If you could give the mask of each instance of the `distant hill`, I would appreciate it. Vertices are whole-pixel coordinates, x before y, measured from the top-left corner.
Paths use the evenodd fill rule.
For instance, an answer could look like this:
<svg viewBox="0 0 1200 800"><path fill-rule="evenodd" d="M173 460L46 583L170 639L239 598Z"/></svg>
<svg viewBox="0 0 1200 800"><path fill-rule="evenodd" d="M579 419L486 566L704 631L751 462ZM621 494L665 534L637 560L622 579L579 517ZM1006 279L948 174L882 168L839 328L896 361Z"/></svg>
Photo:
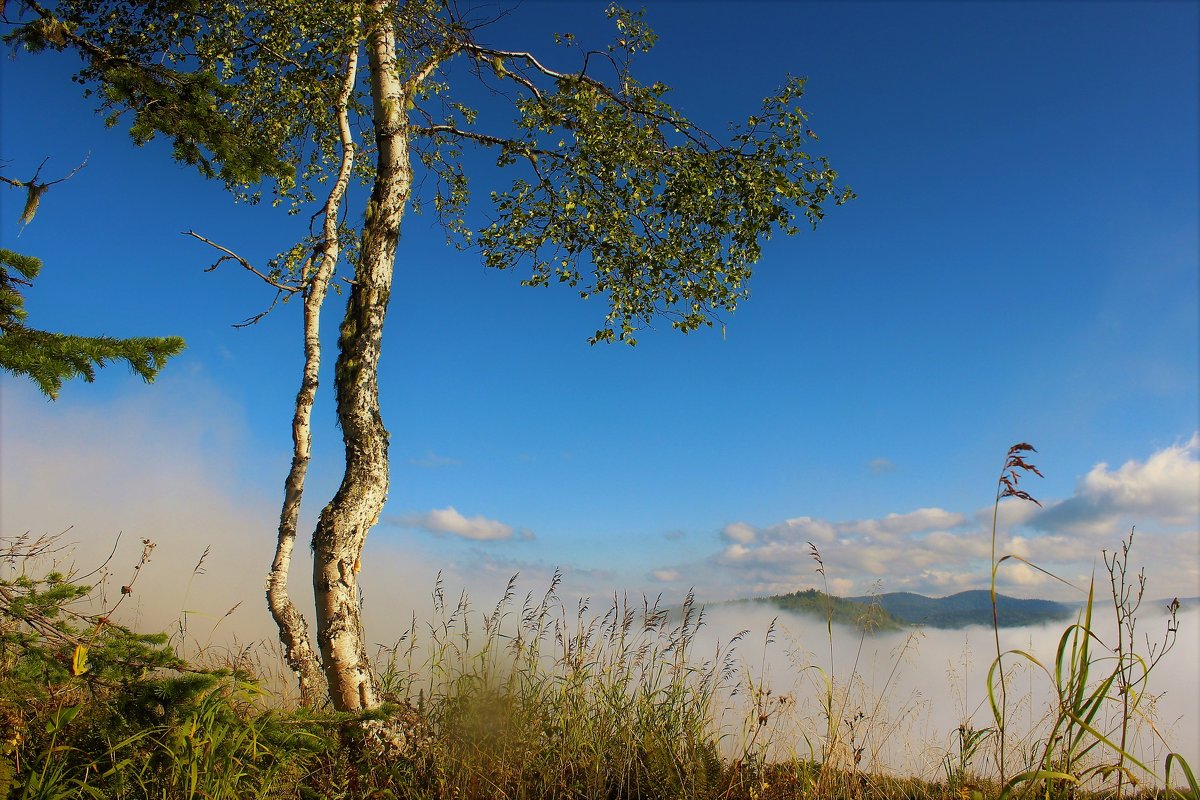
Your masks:
<svg viewBox="0 0 1200 800"><path fill-rule="evenodd" d="M769 605L785 611L816 616L827 620L832 613L832 621L836 623L874 631L900 630L907 625L905 621L894 616L871 598L842 598L825 594L813 589L780 595L731 601L720 605L754 604Z"/></svg>
<svg viewBox="0 0 1200 800"><path fill-rule="evenodd" d="M914 625L951 629L974 625L991 626L993 620L990 593L985 590L964 591L941 599L908 592L844 598L828 595L813 589L786 594L732 601L720 605L758 604L771 606L785 611L827 619L832 615L833 622L871 630L888 631ZM1000 627L1017 627L1063 620L1077 614L1078 606L1048 600L1021 599L997 595Z"/></svg>
<svg viewBox="0 0 1200 800"><path fill-rule="evenodd" d="M987 590L971 590L940 598L932 598L909 592L889 593L871 597L846 598L855 602L875 601L893 616L909 624L921 624L936 628L958 628L975 624L989 626L994 622L990 594ZM1017 627L1062 620L1076 614L1076 608L1069 604L1039 599L1020 599L998 594L997 604L1000 627Z"/></svg>

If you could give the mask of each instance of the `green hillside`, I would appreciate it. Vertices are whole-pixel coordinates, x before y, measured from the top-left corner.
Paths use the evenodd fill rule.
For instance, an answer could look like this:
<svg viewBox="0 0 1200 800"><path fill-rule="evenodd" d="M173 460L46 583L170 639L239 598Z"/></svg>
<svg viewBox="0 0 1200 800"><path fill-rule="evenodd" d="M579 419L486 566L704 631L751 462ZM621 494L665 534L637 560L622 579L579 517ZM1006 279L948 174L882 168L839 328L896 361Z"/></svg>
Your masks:
<svg viewBox="0 0 1200 800"><path fill-rule="evenodd" d="M883 594L874 598L849 598L859 602L873 599L891 614L910 624L920 624L936 628L957 628L973 625L992 626L993 615L990 593L985 590L971 590L940 598L932 598L908 592ZM1035 599L1020 599L998 594L997 601L999 627L1016 627L1061 621L1077 612L1072 606L1054 601Z"/></svg>
<svg viewBox="0 0 1200 800"><path fill-rule="evenodd" d="M873 631L887 631L903 629L906 623L869 598L849 599L828 595L815 589L808 589L787 594L731 601L730 605L745 604L769 605L788 612L813 615L828 620L832 614L832 622Z"/></svg>
<svg viewBox="0 0 1200 800"><path fill-rule="evenodd" d="M896 630L913 625L923 625L934 628L951 629L974 625L991 626L993 621L990 593L985 590L964 591L944 598L933 598L914 593L903 592L845 598L828 595L814 588L787 594L737 600L722 605L755 604L766 605L785 611L828 619L832 614L832 621L839 624L882 631ZM1004 595L997 595L999 626L1005 628L1056 622L1070 617L1079 610L1073 605L1049 600L1012 598Z"/></svg>

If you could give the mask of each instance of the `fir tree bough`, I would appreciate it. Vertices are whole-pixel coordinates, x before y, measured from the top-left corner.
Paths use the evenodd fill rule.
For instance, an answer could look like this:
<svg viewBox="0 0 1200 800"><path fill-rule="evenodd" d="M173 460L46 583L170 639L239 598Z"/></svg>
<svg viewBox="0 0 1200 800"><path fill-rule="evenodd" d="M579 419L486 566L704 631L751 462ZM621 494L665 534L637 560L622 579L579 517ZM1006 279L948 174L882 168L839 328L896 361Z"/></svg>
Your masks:
<svg viewBox="0 0 1200 800"><path fill-rule="evenodd" d="M96 369L115 361L126 361L131 369L148 382L152 382L169 358L182 351L185 342L179 337L136 337L124 339L106 336L83 336L49 332L28 327L25 323L26 313L20 287L30 286L42 267L40 259L0 248L0 368L13 374L30 378L51 400L57 397L64 381L78 377L88 382L94 381Z"/></svg>

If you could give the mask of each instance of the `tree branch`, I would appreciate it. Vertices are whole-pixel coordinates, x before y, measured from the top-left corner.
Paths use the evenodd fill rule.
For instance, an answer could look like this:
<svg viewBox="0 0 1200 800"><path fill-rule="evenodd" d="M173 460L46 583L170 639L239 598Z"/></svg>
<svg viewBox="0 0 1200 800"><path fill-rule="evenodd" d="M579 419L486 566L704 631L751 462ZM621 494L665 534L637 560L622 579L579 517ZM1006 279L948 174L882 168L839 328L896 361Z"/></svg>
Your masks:
<svg viewBox="0 0 1200 800"><path fill-rule="evenodd" d="M34 174L30 179L23 181L13 179L0 175L0 180L15 187L35 187L42 189L68 180L88 164L90 157L90 151L85 157L82 162L63 177L56 180L43 183L38 183L38 178L42 169L49 160L49 157L45 158L39 165Z"/></svg>
<svg viewBox="0 0 1200 800"><path fill-rule="evenodd" d="M239 323L234 323L233 327L238 329L250 327L265 317L275 308L284 292L282 291L277 291L270 305L264 310L246 319Z"/></svg>
<svg viewBox="0 0 1200 800"><path fill-rule="evenodd" d="M630 101L601 81L586 75L587 58L591 53L585 55L584 67L578 73L564 73L553 70L543 64L531 53L522 51L508 51L485 47L467 41L462 48L477 58L498 59L510 59L523 61L536 71L549 78L556 80L573 80L583 82L628 111L670 126L698 147L707 150L720 146L719 140L711 134L681 118L670 117L643 107ZM541 101L543 95L526 77L510 70L505 74L525 86Z"/></svg>
<svg viewBox="0 0 1200 800"><path fill-rule="evenodd" d="M87 165L90 158L90 151L80 164L63 177L57 180L41 183L37 182L41 171L49 160L48 156L40 163L32 177L26 181L20 181L0 175L0 180L14 187L27 189L27 199L20 220L23 226L32 221L39 207L41 197L50 186L67 181Z"/></svg>
<svg viewBox="0 0 1200 800"><path fill-rule="evenodd" d="M582 80L606 92L611 92L604 84L581 73L575 74L561 73L547 67L543 64L532 54L528 52L499 50L482 46L469 42L464 44L464 49L478 57L489 59L494 58L520 60L524 61L540 73L555 80L572 78Z"/></svg>
<svg viewBox="0 0 1200 800"><path fill-rule="evenodd" d="M59 23L56 34L73 43L91 57L103 64L126 64L156 75L156 76L169 78L178 84L178 80L173 71L153 64L147 65L125 56L116 55L74 32L55 17L53 13L35 0L22 0L22 2L46 23Z"/></svg>
<svg viewBox="0 0 1200 800"><path fill-rule="evenodd" d="M225 254L204 272L212 272L222 263L227 260L233 260L240 264L243 268L252 273L281 293L291 294L301 292L303 287L278 281L258 270L245 259L227 248L212 241L192 230L182 232L182 235L190 236L220 251ZM254 318L255 321L263 315Z"/></svg>
<svg viewBox="0 0 1200 800"><path fill-rule="evenodd" d="M417 87L427 79L445 61L451 58L462 50L462 45L455 45L445 51L435 54L412 75L404 84L405 96L412 97Z"/></svg>
<svg viewBox="0 0 1200 800"><path fill-rule="evenodd" d="M528 143L473 131L464 130L449 124L436 124L424 126L412 126L412 132L432 136L439 134L446 134L474 141L490 146L510 147L517 153L528 158L532 156L543 156L554 159L566 161L566 157L560 152L530 146Z"/></svg>

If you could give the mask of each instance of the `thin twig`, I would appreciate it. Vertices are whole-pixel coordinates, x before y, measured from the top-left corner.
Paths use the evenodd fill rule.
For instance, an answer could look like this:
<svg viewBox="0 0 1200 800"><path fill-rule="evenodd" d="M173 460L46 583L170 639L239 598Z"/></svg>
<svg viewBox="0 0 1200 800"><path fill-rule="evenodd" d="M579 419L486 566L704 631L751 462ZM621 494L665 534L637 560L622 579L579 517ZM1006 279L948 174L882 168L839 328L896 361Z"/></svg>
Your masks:
<svg viewBox="0 0 1200 800"><path fill-rule="evenodd" d="M274 279L260 271L242 257L225 247L216 243L193 231L189 230L181 233L190 236L220 251L225 254L204 272L212 272L223 262L227 260L233 260L239 263L242 267L282 293L296 293L302 291L302 286L283 283Z"/></svg>
<svg viewBox="0 0 1200 800"><path fill-rule="evenodd" d="M104 569L111 561L117 550L123 531L119 531L117 535L111 553L97 567L85 574L77 576L74 580L81 582Z"/></svg>

